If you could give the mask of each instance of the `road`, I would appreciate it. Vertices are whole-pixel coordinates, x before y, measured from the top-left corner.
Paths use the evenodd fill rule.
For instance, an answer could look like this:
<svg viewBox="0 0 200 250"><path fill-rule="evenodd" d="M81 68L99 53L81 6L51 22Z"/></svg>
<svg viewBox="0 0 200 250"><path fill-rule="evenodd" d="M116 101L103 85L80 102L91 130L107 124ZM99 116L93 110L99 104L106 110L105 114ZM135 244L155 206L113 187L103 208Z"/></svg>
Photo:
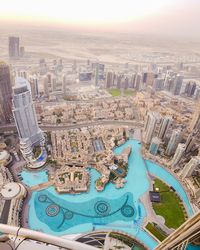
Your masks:
<svg viewBox="0 0 200 250"><path fill-rule="evenodd" d="M85 123L74 124L66 125L40 125L40 128L44 131L48 131L65 130L77 128L80 128L89 126L108 125L128 126L133 127L141 127L143 124L140 122L134 120L132 121L114 120L102 120L100 121L93 121ZM16 128L14 124L10 124L8 125L0 126L0 132L9 132L16 131Z"/></svg>

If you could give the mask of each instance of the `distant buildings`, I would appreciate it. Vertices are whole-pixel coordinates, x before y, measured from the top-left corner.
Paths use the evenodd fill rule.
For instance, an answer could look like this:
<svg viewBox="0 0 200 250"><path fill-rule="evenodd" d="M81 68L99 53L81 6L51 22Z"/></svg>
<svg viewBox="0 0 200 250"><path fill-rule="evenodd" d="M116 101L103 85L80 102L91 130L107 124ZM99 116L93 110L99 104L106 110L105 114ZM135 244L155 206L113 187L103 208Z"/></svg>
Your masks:
<svg viewBox="0 0 200 250"><path fill-rule="evenodd" d="M29 77L29 81L31 89L31 92L33 100L35 100L39 95L38 83L38 79L36 75L30 75Z"/></svg>
<svg viewBox="0 0 200 250"><path fill-rule="evenodd" d="M152 85L153 90L158 91L160 91L164 89L164 79L162 78L156 78L155 80L154 78L153 87Z"/></svg>
<svg viewBox="0 0 200 250"><path fill-rule="evenodd" d="M46 74L48 69L45 59L40 59L39 63L39 67L40 75L42 75Z"/></svg>
<svg viewBox="0 0 200 250"><path fill-rule="evenodd" d="M32 100L30 86L26 79L20 78L16 78L16 84L13 88L13 114L20 140L20 147L22 154L29 164L35 168L42 166L45 162L46 158L45 151L43 148L45 142L45 138L43 133L38 126L37 121L34 105ZM40 160L37 158L40 157Z"/></svg>
<svg viewBox="0 0 200 250"><path fill-rule="evenodd" d="M143 74L143 79L142 80L144 84L148 85L153 86L154 80L156 77L157 79L157 75L155 73L151 72L146 72L144 73Z"/></svg>
<svg viewBox="0 0 200 250"><path fill-rule="evenodd" d="M194 94L197 86L196 82L192 81L190 81L186 84L185 89L185 93L188 97L192 97Z"/></svg>
<svg viewBox="0 0 200 250"><path fill-rule="evenodd" d="M175 151L177 147L179 142L180 142L181 138L182 131L180 129L177 129L173 130L171 137L168 143L167 148L165 153L167 154L165 155L171 156Z"/></svg>
<svg viewBox="0 0 200 250"><path fill-rule="evenodd" d="M9 37L9 57L12 58L18 58L20 55L19 41L19 37Z"/></svg>
<svg viewBox="0 0 200 250"><path fill-rule="evenodd" d="M7 123L11 121L12 115L12 84L9 66L5 63L4 62L0 62L0 123Z"/></svg>
<svg viewBox="0 0 200 250"><path fill-rule="evenodd" d="M183 81L183 76L179 75L177 75L174 81L173 85L171 89L171 93L174 95L179 95L180 93Z"/></svg>
<svg viewBox="0 0 200 250"><path fill-rule="evenodd" d="M106 88L109 88L113 86L114 84L115 75L114 72L107 72L106 79Z"/></svg>

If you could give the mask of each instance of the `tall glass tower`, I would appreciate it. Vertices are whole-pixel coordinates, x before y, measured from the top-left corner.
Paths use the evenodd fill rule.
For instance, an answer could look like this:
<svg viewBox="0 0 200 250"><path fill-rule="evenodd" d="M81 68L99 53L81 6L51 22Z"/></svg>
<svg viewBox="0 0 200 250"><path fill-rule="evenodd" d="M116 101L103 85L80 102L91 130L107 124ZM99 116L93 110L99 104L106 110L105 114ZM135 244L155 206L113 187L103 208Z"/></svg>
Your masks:
<svg viewBox="0 0 200 250"><path fill-rule="evenodd" d="M29 82L26 79L18 77L16 79L16 83L13 89L13 114L20 140L20 147L22 154L27 161L35 168L39 167L45 163L46 157L44 146L45 140L44 134L38 126L36 114L33 101L32 100L31 90Z"/></svg>

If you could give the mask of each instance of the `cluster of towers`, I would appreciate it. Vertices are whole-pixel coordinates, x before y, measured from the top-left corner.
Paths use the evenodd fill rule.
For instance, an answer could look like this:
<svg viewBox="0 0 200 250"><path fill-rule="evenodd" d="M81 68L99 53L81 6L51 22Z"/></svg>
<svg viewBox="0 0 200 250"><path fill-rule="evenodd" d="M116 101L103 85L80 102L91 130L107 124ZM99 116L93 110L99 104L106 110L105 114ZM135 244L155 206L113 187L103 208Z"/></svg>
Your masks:
<svg viewBox="0 0 200 250"><path fill-rule="evenodd" d="M181 128L177 128L173 129L173 120L171 116L161 117L159 113L155 112L148 112L146 118L145 126L144 127L143 140L146 145L149 146L149 152L153 155L157 155L158 152L169 158L170 158L169 164L171 168L175 168L184 156L190 156L190 153L196 142L195 133L199 132L200 126L200 107L195 113L192 120L190 128L191 132L184 143L182 143L183 136L183 132ZM192 156L188 162L187 162L182 170L181 177L183 179L187 177L191 176L194 170L200 163L200 156Z"/></svg>

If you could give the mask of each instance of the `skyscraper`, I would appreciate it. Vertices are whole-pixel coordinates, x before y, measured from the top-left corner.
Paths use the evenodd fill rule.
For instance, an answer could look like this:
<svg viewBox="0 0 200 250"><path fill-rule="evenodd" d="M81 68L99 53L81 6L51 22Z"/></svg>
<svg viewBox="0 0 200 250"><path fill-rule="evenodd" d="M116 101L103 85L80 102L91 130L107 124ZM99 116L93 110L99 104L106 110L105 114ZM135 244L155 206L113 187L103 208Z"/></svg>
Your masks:
<svg viewBox="0 0 200 250"><path fill-rule="evenodd" d="M19 37L9 37L9 57L12 58L18 58L20 54L19 41Z"/></svg>
<svg viewBox="0 0 200 250"><path fill-rule="evenodd" d="M150 144L152 138L156 127L156 123L158 122L159 118L159 117L158 113L154 112L148 112L147 117L145 124L144 131L144 138L143 136L144 141L146 144Z"/></svg>
<svg viewBox="0 0 200 250"><path fill-rule="evenodd" d="M13 113L16 125L20 140L20 147L22 154L29 164L34 168L41 167L45 163L46 157L46 152L44 148L45 138L43 133L38 126L37 121L34 105L32 100L30 86L27 80L23 78L16 78L16 83L13 89ZM39 156L41 158L38 158L38 154Z"/></svg>
<svg viewBox="0 0 200 250"><path fill-rule="evenodd" d="M149 150L150 153L154 155L156 155L158 151L159 147L161 143L160 137L159 139L158 137L153 137L151 143Z"/></svg>
<svg viewBox="0 0 200 250"><path fill-rule="evenodd" d="M99 83L99 64L97 61L95 69L95 86L98 87Z"/></svg>
<svg viewBox="0 0 200 250"><path fill-rule="evenodd" d="M168 143L167 148L165 153L167 154L165 155L171 156L175 151L177 146L181 139L181 131L180 129L177 129L173 130L171 137Z"/></svg>
<svg viewBox="0 0 200 250"><path fill-rule="evenodd" d="M159 91L160 91L164 89L164 79L162 78L155 78L153 84L152 88L154 89L152 90Z"/></svg>
<svg viewBox="0 0 200 250"><path fill-rule="evenodd" d="M38 83L38 79L36 75L31 75L30 74L29 79L31 90L31 92L33 100L34 100L39 96Z"/></svg>
<svg viewBox="0 0 200 250"><path fill-rule="evenodd" d="M11 77L9 67L6 63L2 62L0 62L0 124L1 122L3 123L10 122L12 115L12 90Z"/></svg>
<svg viewBox="0 0 200 250"><path fill-rule="evenodd" d="M141 82L142 77L141 74L136 74L135 79L135 85L134 85L136 90L139 91L142 89L142 80Z"/></svg>
<svg viewBox="0 0 200 250"><path fill-rule="evenodd" d="M181 156L182 158L184 152L185 152L186 147L185 144L181 143L179 143L177 147L174 155L170 163L170 164L172 168L176 166L181 159Z"/></svg>
<svg viewBox="0 0 200 250"><path fill-rule="evenodd" d="M106 88L109 88L113 86L114 84L114 73L112 72L107 72L106 79Z"/></svg>
<svg viewBox="0 0 200 250"><path fill-rule="evenodd" d="M175 95L179 95L180 93L183 81L183 76L179 75L177 75L173 84L173 86L171 90L172 94Z"/></svg>
<svg viewBox="0 0 200 250"><path fill-rule="evenodd" d="M164 139L169 128L172 123L172 118L171 116L167 116L163 118L162 119L159 131L158 137L163 140Z"/></svg>
<svg viewBox="0 0 200 250"><path fill-rule="evenodd" d="M191 133L188 137L185 144L186 146L186 153L190 152L194 145L195 145L196 141L196 134L195 133Z"/></svg>
<svg viewBox="0 0 200 250"><path fill-rule="evenodd" d="M188 97L192 97L194 95L196 88L196 82L192 81L189 81L186 85L185 89L185 93Z"/></svg>
<svg viewBox="0 0 200 250"><path fill-rule="evenodd" d="M181 178L184 179L187 177L191 176L191 175L194 170L200 163L200 156L195 156L197 157L192 157L191 159L184 167L181 174Z"/></svg>

